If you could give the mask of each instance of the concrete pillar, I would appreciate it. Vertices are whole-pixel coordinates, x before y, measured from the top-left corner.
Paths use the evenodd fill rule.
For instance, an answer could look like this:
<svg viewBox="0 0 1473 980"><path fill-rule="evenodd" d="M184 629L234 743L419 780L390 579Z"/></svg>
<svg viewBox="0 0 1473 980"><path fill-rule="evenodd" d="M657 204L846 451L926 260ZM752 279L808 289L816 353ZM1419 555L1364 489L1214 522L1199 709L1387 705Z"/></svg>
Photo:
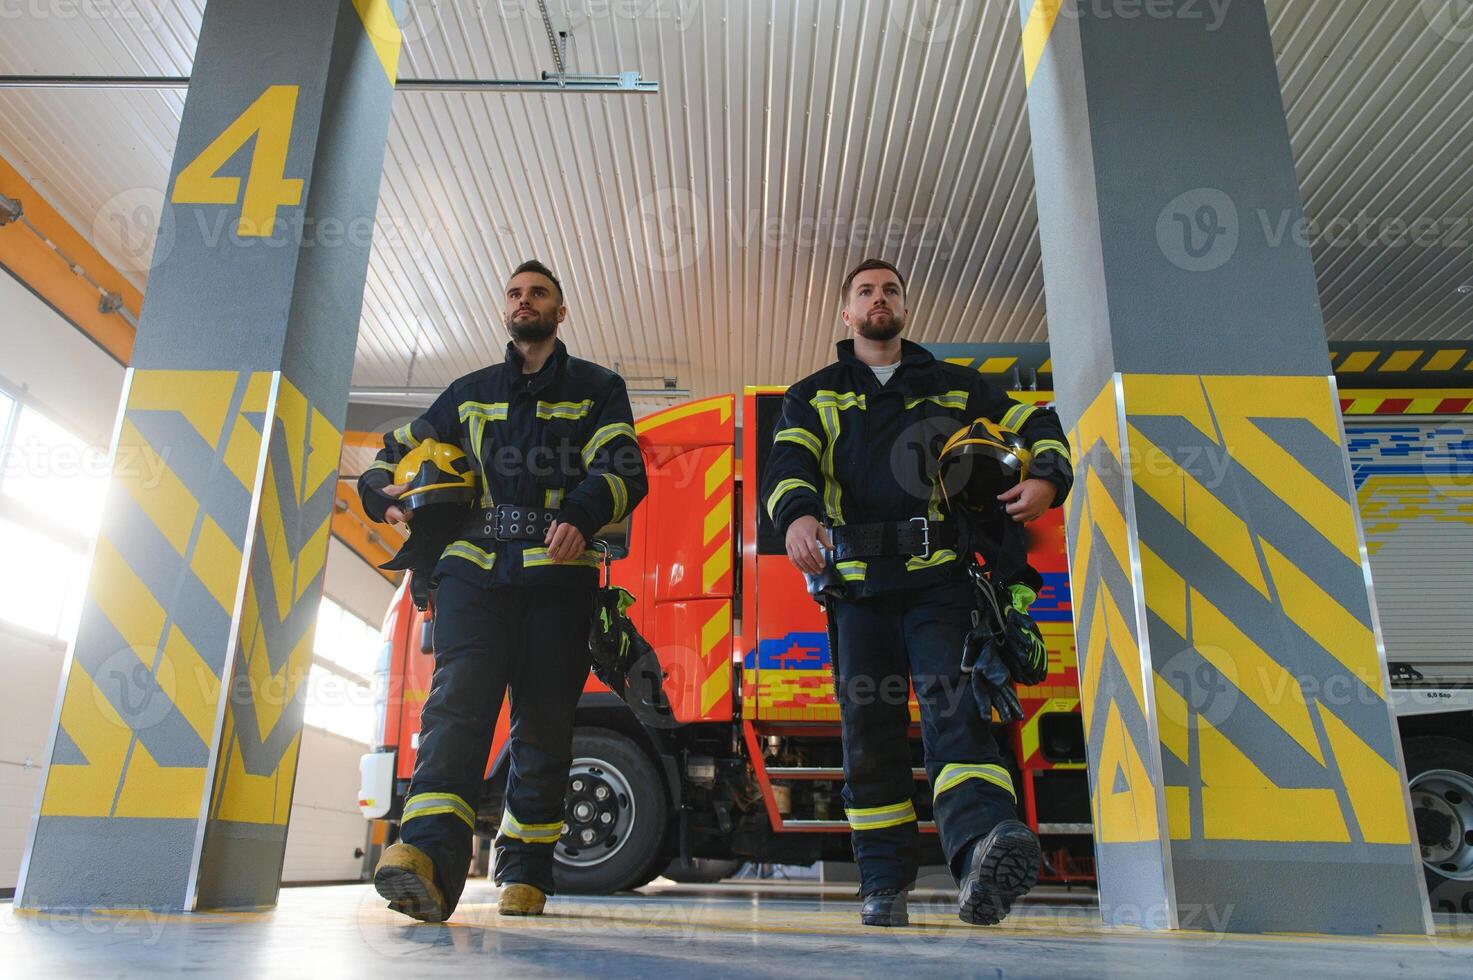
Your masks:
<svg viewBox="0 0 1473 980"><path fill-rule="evenodd" d="M399 52L398 0L209 0L203 23L114 446L113 473L79 631L68 655L46 771L16 899L30 909L144 907L171 910L261 907L276 901L300 741L303 697L326 553L337 464Z"/></svg>
<svg viewBox="0 0 1473 980"><path fill-rule="evenodd" d="M1302 211L1263 0L1019 0L1057 400L1077 451L1078 477L1067 515L1101 899L1107 921L1167 928L1417 934L1430 928L1397 735L1310 253L1291 233Z"/></svg>

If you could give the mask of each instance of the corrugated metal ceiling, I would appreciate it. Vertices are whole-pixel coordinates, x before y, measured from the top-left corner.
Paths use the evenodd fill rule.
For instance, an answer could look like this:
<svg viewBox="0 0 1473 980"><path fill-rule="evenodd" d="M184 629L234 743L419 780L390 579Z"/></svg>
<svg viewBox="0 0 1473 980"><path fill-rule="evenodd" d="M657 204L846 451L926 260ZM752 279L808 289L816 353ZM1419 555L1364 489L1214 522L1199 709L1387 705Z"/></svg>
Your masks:
<svg viewBox="0 0 1473 980"><path fill-rule="evenodd" d="M950 4L847 0L754 3L687 0L550 0L555 26L570 30L569 71L637 70L662 84L660 97L400 93L396 100L382 188L381 231L369 274L354 382L364 385L437 385L500 356L499 289L508 268L532 254L559 269L568 286L570 347L639 379L672 377L698 395L790 380L824 363L837 333L835 289L846 266L869 252L896 258L910 270L914 337L930 341L1037 341L1047 336L1017 26L1011 0ZM1270 0L1269 7L1293 142L1309 218L1326 231L1314 250L1330 338L1340 340L1473 340L1473 298L1455 290L1472 279L1473 32L1428 22L1435 0ZM0 151L141 285L182 103L182 92L0 91ZM0 24L0 73L189 74L203 0L166 4L85 5L34 5ZM415 0L401 74L407 77L532 77L553 66L535 0ZM1435 222L1438 234L1416 244L1417 222Z"/></svg>

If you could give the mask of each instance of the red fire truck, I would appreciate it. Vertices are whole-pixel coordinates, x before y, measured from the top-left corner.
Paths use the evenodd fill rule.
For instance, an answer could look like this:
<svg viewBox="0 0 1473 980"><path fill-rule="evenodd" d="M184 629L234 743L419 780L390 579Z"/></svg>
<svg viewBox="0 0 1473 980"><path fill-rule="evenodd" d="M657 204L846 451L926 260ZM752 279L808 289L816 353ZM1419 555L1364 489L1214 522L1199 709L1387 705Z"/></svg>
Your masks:
<svg viewBox="0 0 1473 980"><path fill-rule="evenodd" d="M570 892L609 892L642 886L676 862L688 873L693 861L729 867L744 861L808 865L818 860L851 860L843 807L840 739L822 610L809 597L756 495L782 398L782 388L748 388L737 428L736 396L720 396L674 406L641 419L636 426L650 476L649 496L636 512L611 578L637 597L630 616L659 654L674 719L641 719L591 676L578 710L564 831L556 850L559 887ZM1090 882L1093 878L1091 822L1062 515L1057 509L1031 526L1031 558L1047 584L1032 611L1049 647L1049 675L1042 685L1018 690L1027 719L996 734L1011 753L1021 815L1045 841L1044 880ZM402 584L385 619L376 685L380 724L375 751L363 756L360 809L391 834L408 786L433 665L427 625ZM1473 743L1463 741L1460 767L1442 758L1473 715L1473 691L1460 682L1453 693L1424 691L1401 675L1397 702L1410 766L1423 748L1443 751L1435 771L1454 770L1473 799ZM1347 392L1347 423L1362 404L1401 408L1438 403L1436 427L1397 417L1408 441L1460 426L1462 468L1448 477L1464 496L1473 461L1466 399L1455 406L1441 396L1414 401L1376 398L1374 392ZM998 378L1022 401L1045 403L1052 395L1037 389L1047 350L1022 372L1029 359L991 357L974 346L941 352L986 372L1010 364L1011 376ZM508 720L505 710L496 728L480 809L481 831L490 836L498 825L506 777ZM1473 878L1473 845L1427 851L1429 877ZM917 808L926 844L939 864L917 727L912 730ZM1358 489L1385 462L1404 463L1404 440L1393 458L1375 438L1364 440L1367 462L1355 471ZM1429 783L1418 811L1436 815L1444 787ZM1365 484L1362 507L1377 490ZM1369 536L1395 530L1375 524Z"/></svg>

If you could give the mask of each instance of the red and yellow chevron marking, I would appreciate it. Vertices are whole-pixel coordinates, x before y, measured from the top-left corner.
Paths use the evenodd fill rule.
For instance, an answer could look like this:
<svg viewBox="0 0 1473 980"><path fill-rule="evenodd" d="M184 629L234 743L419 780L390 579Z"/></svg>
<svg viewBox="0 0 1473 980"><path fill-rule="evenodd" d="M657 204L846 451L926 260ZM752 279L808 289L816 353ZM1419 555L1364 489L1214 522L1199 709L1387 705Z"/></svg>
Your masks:
<svg viewBox="0 0 1473 980"><path fill-rule="evenodd" d="M1340 392L1340 407L1345 416L1385 415L1452 415L1473 413L1473 389L1382 389L1378 390L1349 390Z"/></svg>
<svg viewBox="0 0 1473 980"><path fill-rule="evenodd" d="M706 672L700 686L700 712L703 719L730 718L730 711L732 667L731 662L732 609L731 602L722 602L702 626L700 634L701 658Z"/></svg>
<svg viewBox="0 0 1473 980"><path fill-rule="evenodd" d="M724 425L732 420L735 399L730 395L721 395L681 404L645 416L635 421L636 434L643 435L676 424L692 420L696 416L710 416L695 421L704 425L714 422ZM667 438L662 431L661 438Z"/></svg>
<svg viewBox="0 0 1473 980"><path fill-rule="evenodd" d="M729 592L733 565L732 523L734 515L732 469L734 448L726 448L704 472L704 513L702 536L702 592L708 594Z"/></svg>

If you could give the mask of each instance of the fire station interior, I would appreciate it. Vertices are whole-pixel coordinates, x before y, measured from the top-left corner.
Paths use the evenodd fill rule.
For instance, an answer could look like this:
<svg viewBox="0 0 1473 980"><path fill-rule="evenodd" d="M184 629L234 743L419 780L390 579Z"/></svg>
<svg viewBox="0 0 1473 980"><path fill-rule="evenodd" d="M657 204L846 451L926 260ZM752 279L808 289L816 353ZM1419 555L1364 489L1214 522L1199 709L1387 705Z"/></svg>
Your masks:
<svg viewBox="0 0 1473 980"><path fill-rule="evenodd" d="M722 976L1469 975L1473 951L1473 8L1463 0L505 0L0 0L0 847L0 957L6 976ZM1057 412L1074 478L1068 496L1025 528L1029 562L1044 583L1025 605L1046 652L1046 677L1014 687L1021 720L985 715L1003 760L959 771L1005 788L1038 853L1005 919L973 925L942 846L940 793L910 700L914 796L886 809L916 823L921 853L905 926L863 925L854 843L879 811L848 807L831 629L773 520L775 447L813 440L827 522L839 523L828 442L867 416L862 394L820 391L814 432L783 435L785 390L836 359L844 274L873 256L904 274L905 339L1013 399L1012 420ZM456 379L505 358L505 288L517 264L535 257L559 276L567 351L623 376L649 492L588 551L601 586L627 589L629 634L648 646L622 691L581 672L563 817L539 829L510 814L513 739L503 705L476 798L410 794L436 662L436 624L392 560L407 532L371 518L357 486L392 442ZM473 824L467 887L447 920L419 921L390 908L376 871L418 810ZM495 844L508 836L552 845L555 888L542 915L508 915ZM936 480L936 462L905 441L866 447L876 471ZM538 407L539 419L580 419L577 399Z"/></svg>

